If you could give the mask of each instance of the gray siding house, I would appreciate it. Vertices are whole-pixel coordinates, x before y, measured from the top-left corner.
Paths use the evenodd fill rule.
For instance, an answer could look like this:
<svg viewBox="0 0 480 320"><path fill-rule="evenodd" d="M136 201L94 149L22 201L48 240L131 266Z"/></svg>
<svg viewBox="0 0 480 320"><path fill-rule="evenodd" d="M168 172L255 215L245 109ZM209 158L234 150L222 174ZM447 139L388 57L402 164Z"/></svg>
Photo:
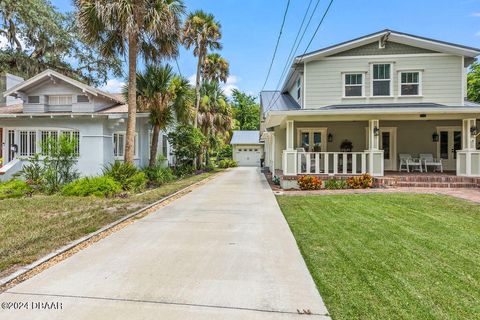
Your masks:
<svg viewBox="0 0 480 320"><path fill-rule="evenodd" d="M480 53L478 49L389 30L379 32L325 48L296 57L281 91L263 91L260 96L262 112L261 135L265 145L265 164L273 172L287 178L303 174L312 174L332 176L353 175L368 173L381 178L388 172L419 170L423 172L442 168L459 176L480 177L480 151L477 147L478 130L476 122L480 115L480 105L467 101L467 69ZM434 167L425 165L427 158L438 164Z"/></svg>
<svg viewBox="0 0 480 320"><path fill-rule="evenodd" d="M122 160L124 155L127 112L127 107L121 95L109 94L51 70L47 70L25 81L16 77L16 82L6 82L2 96L11 103L0 104L0 156L3 160L3 165L0 169L0 180L7 180L15 173L19 171L30 156L41 152L40 147L43 140L49 137L57 137L62 134L67 134L79 139L79 155L77 167L83 176L100 175L104 166L117 160ZM135 162L137 166L142 167L148 165L151 128L148 117L148 113L137 113L135 145ZM165 134L161 134L158 151L169 158L169 148Z"/></svg>

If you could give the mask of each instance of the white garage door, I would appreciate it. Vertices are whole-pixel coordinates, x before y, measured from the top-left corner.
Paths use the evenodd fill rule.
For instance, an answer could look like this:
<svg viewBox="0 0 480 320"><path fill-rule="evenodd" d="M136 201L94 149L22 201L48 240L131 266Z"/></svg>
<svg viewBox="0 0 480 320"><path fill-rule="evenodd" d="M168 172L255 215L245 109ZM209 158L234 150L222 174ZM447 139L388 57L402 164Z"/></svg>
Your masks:
<svg viewBox="0 0 480 320"><path fill-rule="evenodd" d="M237 146L235 152L235 159L237 162L239 166L255 166L260 167L261 149L260 147L243 147Z"/></svg>

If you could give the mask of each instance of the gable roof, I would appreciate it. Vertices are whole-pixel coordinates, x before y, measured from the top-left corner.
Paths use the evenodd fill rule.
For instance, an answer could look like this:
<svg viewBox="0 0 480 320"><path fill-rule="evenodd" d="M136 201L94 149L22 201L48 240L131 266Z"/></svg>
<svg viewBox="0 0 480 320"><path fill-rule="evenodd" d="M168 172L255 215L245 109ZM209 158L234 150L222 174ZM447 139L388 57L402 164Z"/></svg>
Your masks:
<svg viewBox="0 0 480 320"><path fill-rule="evenodd" d="M233 135L230 143L231 145L244 144L260 144L260 132L258 131L244 131L236 130L238 131L233 131Z"/></svg>
<svg viewBox="0 0 480 320"><path fill-rule="evenodd" d="M54 77L63 81L82 90L83 92L87 92L95 96L101 96L108 99L115 101L119 103L124 103L123 99L119 99L118 96L103 91L71 78L55 71L50 69L48 69L34 76L29 79L18 84L10 88L3 93L3 96L6 97L33 85L45 79Z"/></svg>
<svg viewBox="0 0 480 320"><path fill-rule="evenodd" d="M354 39L313 51L296 57L296 60L307 60L313 58L324 57L364 45L380 39L385 36L391 41L411 46L414 46L434 51L459 55L472 58L480 55L480 49L463 45L448 42L429 38L410 34L387 29L383 30Z"/></svg>

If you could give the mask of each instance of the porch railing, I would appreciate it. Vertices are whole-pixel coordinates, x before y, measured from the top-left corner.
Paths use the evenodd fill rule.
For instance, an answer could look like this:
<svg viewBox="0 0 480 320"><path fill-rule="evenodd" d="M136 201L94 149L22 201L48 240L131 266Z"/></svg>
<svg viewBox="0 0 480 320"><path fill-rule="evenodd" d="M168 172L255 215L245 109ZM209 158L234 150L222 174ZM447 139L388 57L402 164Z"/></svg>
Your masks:
<svg viewBox="0 0 480 320"><path fill-rule="evenodd" d="M297 174L323 174L334 175L338 174L353 175L362 174L367 172L367 165L368 153L364 152L297 152Z"/></svg>

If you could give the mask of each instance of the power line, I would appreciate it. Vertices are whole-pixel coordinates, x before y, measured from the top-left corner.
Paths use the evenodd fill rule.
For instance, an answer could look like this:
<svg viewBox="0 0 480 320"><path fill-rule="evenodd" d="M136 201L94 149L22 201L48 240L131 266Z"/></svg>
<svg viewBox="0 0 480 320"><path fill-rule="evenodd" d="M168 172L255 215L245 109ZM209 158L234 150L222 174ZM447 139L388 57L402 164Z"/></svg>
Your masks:
<svg viewBox="0 0 480 320"><path fill-rule="evenodd" d="M286 19L286 18L290 4L290 0L288 0L287 3L286 8L284 13L282 22L276 44L272 58L270 64L265 81L262 87L262 90L260 91L263 91L269 78L271 71L276 55L283 30Z"/></svg>
<svg viewBox="0 0 480 320"><path fill-rule="evenodd" d="M306 33L320 2L320 0L317 0L316 4L311 14L300 39L297 45L297 41L301 32L306 18L313 0L310 0L309 4L306 11L296 37L289 54L286 60L286 62L282 71L279 81L276 86L276 90L280 85L281 81L284 77L286 71L291 63L290 61L295 57L295 53L296 53Z"/></svg>
<svg viewBox="0 0 480 320"><path fill-rule="evenodd" d="M313 41L321 26L332 5L334 0L331 0L319 23L314 33L310 39L310 40L302 55L298 56L300 57L300 61L298 62L301 62L308 49ZM281 95L281 91L280 94L278 94L276 98L273 102L274 105L278 99L279 99ZM291 73L285 83L288 83L293 75L293 73ZM269 104L268 109L270 108L272 104Z"/></svg>
<svg viewBox="0 0 480 320"><path fill-rule="evenodd" d="M175 56L175 60L178 72L181 77L182 77L182 75L178 61L176 57Z"/></svg>

